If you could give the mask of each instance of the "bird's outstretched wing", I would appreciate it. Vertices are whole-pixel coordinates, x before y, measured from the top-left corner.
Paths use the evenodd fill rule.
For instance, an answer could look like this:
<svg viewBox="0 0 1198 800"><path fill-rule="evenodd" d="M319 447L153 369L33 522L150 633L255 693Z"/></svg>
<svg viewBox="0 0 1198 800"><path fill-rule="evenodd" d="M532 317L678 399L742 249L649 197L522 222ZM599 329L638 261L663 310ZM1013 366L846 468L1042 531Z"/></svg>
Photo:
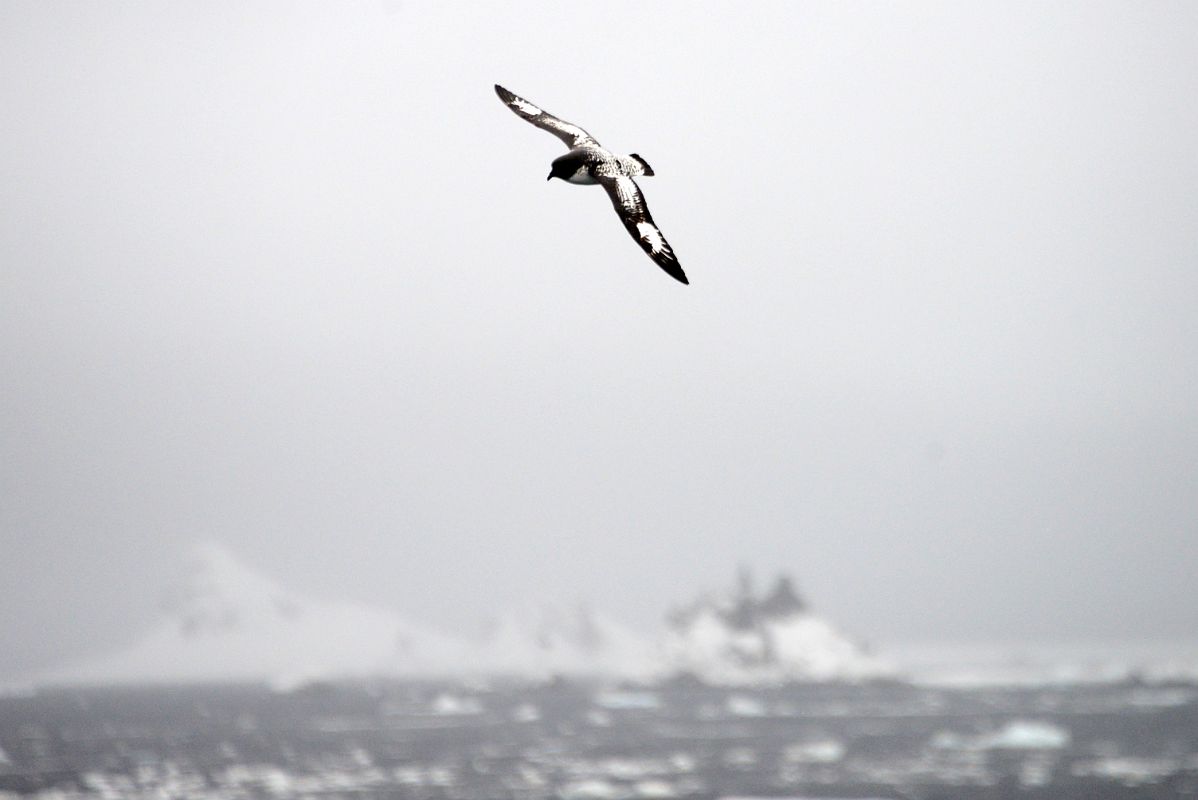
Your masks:
<svg viewBox="0 0 1198 800"><path fill-rule="evenodd" d="M586 146L599 146L597 141L584 130L578 126L560 119L496 84L494 88L498 96L514 113L534 125L553 134L564 142L571 149Z"/></svg>
<svg viewBox="0 0 1198 800"><path fill-rule="evenodd" d="M642 193L637 185L631 178L624 176L599 177L599 181L606 190L616 211L624 225L632 236L657 265L672 277L684 284L690 284L671 247L651 217Z"/></svg>

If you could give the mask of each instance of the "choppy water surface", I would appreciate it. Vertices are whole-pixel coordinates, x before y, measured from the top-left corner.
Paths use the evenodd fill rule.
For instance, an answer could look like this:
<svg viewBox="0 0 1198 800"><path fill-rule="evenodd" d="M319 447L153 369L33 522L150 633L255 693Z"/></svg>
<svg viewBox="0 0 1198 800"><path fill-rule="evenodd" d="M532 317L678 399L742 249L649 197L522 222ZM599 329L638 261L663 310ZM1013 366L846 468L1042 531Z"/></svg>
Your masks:
<svg viewBox="0 0 1198 800"><path fill-rule="evenodd" d="M583 800L744 797L1098 798L1191 797L1198 793L1198 685L1185 682L1147 683L1133 680L1107 684L998 688L916 686L894 682L865 685L797 685L771 689L715 688L684 681L654 687L563 682L536 685L466 685L451 683L318 684L283 693L260 686L52 691L0 698L0 793L62 798L411 798L457 800L508 798Z"/></svg>

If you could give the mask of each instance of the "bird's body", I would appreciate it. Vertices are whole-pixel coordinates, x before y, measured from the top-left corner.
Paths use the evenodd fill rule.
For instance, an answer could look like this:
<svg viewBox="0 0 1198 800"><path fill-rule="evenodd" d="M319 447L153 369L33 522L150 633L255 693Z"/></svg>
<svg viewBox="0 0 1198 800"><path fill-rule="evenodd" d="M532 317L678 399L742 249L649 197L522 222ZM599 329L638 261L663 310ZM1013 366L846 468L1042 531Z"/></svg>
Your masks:
<svg viewBox="0 0 1198 800"><path fill-rule="evenodd" d="M617 155L604 148L583 129L549 114L533 104L497 85L495 89L499 97L520 117L558 137L570 148L567 153L554 159L548 179L556 177L577 185L603 185L617 213L628 231L656 264L677 280L685 284L689 282L670 246L652 219L640 189L632 178L642 176L653 176L654 172L647 162L637 154Z"/></svg>
<svg viewBox="0 0 1198 800"><path fill-rule="evenodd" d="M581 185L593 185L600 184L602 178L623 176L628 178L644 175L654 175L650 167L638 156L617 156L599 146L587 146L573 149L553 161L553 171L549 177L559 177L563 174L568 175L562 179L570 183Z"/></svg>

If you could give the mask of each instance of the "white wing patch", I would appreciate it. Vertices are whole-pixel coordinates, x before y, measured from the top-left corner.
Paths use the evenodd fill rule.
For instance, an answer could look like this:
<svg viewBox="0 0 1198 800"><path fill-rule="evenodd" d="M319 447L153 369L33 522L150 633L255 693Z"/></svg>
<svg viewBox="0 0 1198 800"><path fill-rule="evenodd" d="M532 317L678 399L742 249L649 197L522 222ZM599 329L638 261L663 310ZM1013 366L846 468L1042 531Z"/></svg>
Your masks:
<svg viewBox="0 0 1198 800"><path fill-rule="evenodd" d="M539 115L543 113L542 109L519 97L515 97L509 102L524 112L531 115Z"/></svg>
<svg viewBox="0 0 1198 800"><path fill-rule="evenodd" d="M600 176L599 181L604 187L615 209L626 229L638 244L659 267L681 283L689 283L670 246L652 218L639 188L631 177L619 175L615 176Z"/></svg>
<svg viewBox="0 0 1198 800"><path fill-rule="evenodd" d="M648 222L639 222L636 226L641 239L648 243L653 253L661 253L665 248L665 242L664 238L656 226Z"/></svg>
<svg viewBox="0 0 1198 800"><path fill-rule="evenodd" d="M534 104L495 84L496 92L500 98L513 112L533 125L549 132L561 140L571 149L583 146L591 146L598 147L598 143L584 129L556 117Z"/></svg>

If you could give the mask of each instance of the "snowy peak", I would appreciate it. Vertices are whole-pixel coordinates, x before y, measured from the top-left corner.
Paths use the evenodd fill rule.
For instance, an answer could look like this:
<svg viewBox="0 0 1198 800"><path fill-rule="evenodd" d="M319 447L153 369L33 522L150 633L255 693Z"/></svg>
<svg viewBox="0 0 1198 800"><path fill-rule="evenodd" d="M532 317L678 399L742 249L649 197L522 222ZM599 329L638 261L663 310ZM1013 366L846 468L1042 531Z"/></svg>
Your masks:
<svg viewBox="0 0 1198 800"><path fill-rule="evenodd" d="M758 605L758 613L764 618L785 618L805 611L805 605L793 587L791 580L788 576L782 575L778 579L772 591Z"/></svg>
<svg viewBox="0 0 1198 800"><path fill-rule="evenodd" d="M753 631L772 621L786 619L803 613L807 608L796 591L790 578L780 574L771 590L761 599L755 595L751 573L742 568L739 574L738 586L735 592L727 597L704 597L670 615L670 626L675 629L684 629L698 623L703 617L712 616L721 625L736 631Z"/></svg>
<svg viewBox="0 0 1198 800"><path fill-rule="evenodd" d="M671 614L664 644L665 657L673 668L715 683L744 684L793 680L857 680L889 674L889 668L867 655L856 643L836 630L829 622L809 612L789 577L782 575L762 598L754 592L751 576L742 569L737 589L726 596L705 597Z"/></svg>
<svg viewBox="0 0 1198 800"><path fill-rule="evenodd" d="M188 554L186 575L182 581L169 589L163 603L163 610L168 618L177 624L180 635L187 637L218 636L245 626L256 627L276 621L294 621L305 613L304 602L272 580L242 563L219 543L209 541L195 545Z"/></svg>
<svg viewBox="0 0 1198 800"><path fill-rule="evenodd" d="M462 662L465 645L452 637L429 631L389 611L351 603L310 600L280 586L276 581L243 564L225 548L212 542L197 545L188 552L185 578L169 590L160 622L130 646L43 674L41 681L55 683L195 682L266 679L287 684L308 679L386 674L437 675Z"/></svg>

